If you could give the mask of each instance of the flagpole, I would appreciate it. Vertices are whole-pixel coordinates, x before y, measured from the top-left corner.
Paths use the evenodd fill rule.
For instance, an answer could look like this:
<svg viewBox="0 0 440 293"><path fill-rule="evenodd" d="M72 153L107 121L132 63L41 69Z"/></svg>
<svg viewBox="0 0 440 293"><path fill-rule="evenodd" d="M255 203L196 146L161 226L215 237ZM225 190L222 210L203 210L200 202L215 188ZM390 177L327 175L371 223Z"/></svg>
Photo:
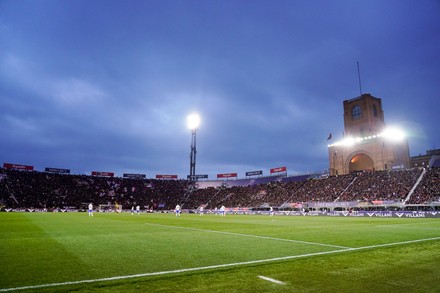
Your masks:
<svg viewBox="0 0 440 293"><path fill-rule="evenodd" d="M358 77L359 82L360 96L362 96L362 88L361 81L360 70L359 61L357 61Z"/></svg>

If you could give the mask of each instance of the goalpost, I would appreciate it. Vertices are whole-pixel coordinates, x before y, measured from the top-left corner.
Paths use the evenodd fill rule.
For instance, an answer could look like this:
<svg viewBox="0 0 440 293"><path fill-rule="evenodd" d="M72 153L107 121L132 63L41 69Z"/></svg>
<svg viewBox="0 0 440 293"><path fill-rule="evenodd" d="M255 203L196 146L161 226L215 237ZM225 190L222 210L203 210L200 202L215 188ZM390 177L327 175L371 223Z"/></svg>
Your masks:
<svg viewBox="0 0 440 293"><path fill-rule="evenodd" d="M118 213L122 212L122 205L116 203L114 204L109 203L105 204L99 204L98 209L99 212L114 212Z"/></svg>

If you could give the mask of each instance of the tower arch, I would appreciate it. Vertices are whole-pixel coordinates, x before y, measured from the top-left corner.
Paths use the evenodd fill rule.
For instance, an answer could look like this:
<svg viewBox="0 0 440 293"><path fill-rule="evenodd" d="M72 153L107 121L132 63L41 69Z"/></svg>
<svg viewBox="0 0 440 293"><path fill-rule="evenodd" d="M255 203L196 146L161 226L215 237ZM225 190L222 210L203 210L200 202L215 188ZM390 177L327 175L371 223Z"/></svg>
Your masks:
<svg viewBox="0 0 440 293"><path fill-rule="evenodd" d="M347 165L349 172L350 173L362 171L365 171L374 170L375 162L374 164L373 156L367 152L361 150L355 152L351 154L347 157Z"/></svg>

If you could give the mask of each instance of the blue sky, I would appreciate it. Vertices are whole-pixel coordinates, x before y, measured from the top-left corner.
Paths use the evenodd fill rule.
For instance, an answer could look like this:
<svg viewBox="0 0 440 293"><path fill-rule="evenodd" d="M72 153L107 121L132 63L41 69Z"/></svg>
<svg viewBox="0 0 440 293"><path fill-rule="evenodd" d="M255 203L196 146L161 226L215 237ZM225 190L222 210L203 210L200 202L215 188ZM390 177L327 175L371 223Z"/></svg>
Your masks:
<svg viewBox="0 0 440 293"><path fill-rule="evenodd" d="M387 125L401 125L408 133L411 156L440 147L440 1L347 1L177 0L167 1L28 0L18 1L0 0L0 162L32 165L39 170L49 167L66 168L75 173L89 174L94 171L147 174L148 178L160 174L175 174L182 178L189 174L191 133L186 126L186 116L197 111L203 120L197 135L197 174L208 174L212 180L220 173L237 172L240 178L248 171L261 170L268 176L270 168L286 166L289 175L319 171L328 168L327 138L330 132L335 140L341 138L343 130L343 101L359 96L357 61L360 65L363 92L381 98Z"/></svg>

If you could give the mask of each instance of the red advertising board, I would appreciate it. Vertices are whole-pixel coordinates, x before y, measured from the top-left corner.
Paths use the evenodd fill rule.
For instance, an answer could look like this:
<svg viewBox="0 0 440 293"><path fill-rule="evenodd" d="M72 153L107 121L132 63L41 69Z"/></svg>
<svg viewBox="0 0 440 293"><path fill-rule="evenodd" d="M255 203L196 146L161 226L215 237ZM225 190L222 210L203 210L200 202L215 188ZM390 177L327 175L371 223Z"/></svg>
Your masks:
<svg viewBox="0 0 440 293"><path fill-rule="evenodd" d="M237 177L237 173L226 173L222 174L217 174L217 178L230 178Z"/></svg>
<svg viewBox="0 0 440 293"><path fill-rule="evenodd" d="M270 169L270 172L271 174L276 173L283 172L287 172L287 169L284 165L283 167L279 167Z"/></svg>
<svg viewBox="0 0 440 293"><path fill-rule="evenodd" d="M176 175L156 175L156 179L176 179L179 177Z"/></svg>
<svg viewBox="0 0 440 293"><path fill-rule="evenodd" d="M24 170L31 171L34 169L34 166L24 165L18 164L4 163L3 167L6 169Z"/></svg>
<svg viewBox="0 0 440 293"><path fill-rule="evenodd" d="M92 171L92 176L96 176L109 177L114 177L114 173L112 172L104 172Z"/></svg>

